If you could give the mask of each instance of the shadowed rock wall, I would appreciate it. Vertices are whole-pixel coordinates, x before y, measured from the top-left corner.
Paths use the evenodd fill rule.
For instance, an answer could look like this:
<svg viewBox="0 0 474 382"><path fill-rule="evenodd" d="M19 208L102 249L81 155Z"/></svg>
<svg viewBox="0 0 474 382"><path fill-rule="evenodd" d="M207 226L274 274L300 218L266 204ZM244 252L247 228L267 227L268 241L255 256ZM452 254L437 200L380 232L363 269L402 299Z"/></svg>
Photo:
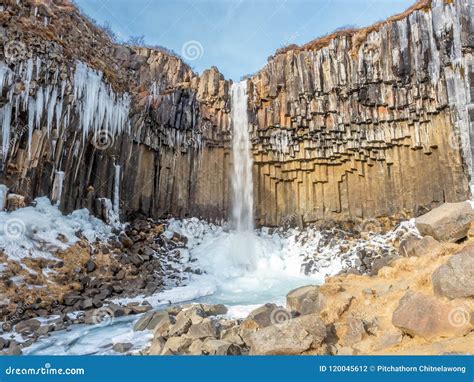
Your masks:
<svg viewBox="0 0 474 382"><path fill-rule="evenodd" d="M167 52L152 49L120 46L111 43L108 37L67 2L3 1L1 16L2 27L0 75L3 79L0 106L10 108L11 127L4 140L9 148L3 155L2 181L14 192L27 196L27 202L37 196L52 195L54 180L58 172L65 172L60 206L67 211L87 206L99 214L103 208L102 198L114 199L115 190L115 165L120 166L119 194L121 214L125 216L136 213L152 216L199 216L210 219L223 219L228 211L228 176L230 123L229 114L228 84L215 67L198 76L178 58ZM108 127L106 119L115 119L124 111L130 116L123 124L113 121ZM81 72L85 77L82 97L76 94ZM129 99L125 108L112 100ZM90 130L83 127L88 118L92 121ZM31 113L34 119L33 128L29 128ZM108 90L101 93L97 90L100 85Z"/></svg>

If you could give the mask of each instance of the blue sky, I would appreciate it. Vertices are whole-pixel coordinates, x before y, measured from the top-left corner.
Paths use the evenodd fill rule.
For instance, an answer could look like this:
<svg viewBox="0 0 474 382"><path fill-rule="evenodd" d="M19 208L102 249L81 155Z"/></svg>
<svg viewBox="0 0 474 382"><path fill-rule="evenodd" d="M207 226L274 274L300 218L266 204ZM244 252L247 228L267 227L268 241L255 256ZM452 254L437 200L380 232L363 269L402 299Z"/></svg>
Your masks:
<svg viewBox="0 0 474 382"><path fill-rule="evenodd" d="M301 44L346 25L366 26L400 12L412 5L415 0L75 0L85 13L101 24L108 22L114 31L121 39L126 40L131 36L144 35L146 43L160 45L173 50L184 57L185 61L196 71L200 73L214 64L228 78L239 80L241 76L255 72L264 66L268 58L276 49L292 43Z"/></svg>

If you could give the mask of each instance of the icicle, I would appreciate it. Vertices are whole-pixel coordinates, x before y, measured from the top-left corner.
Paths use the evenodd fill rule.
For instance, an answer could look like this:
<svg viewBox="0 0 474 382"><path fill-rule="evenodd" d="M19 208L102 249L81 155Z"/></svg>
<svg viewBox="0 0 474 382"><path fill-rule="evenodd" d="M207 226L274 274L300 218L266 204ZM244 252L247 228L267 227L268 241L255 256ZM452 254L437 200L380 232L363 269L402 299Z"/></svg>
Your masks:
<svg viewBox="0 0 474 382"><path fill-rule="evenodd" d="M4 85L9 83L9 77L11 73L11 70L2 62L0 62L0 93L2 93Z"/></svg>
<svg viewBox="0 0 474 382"><path fill-rule="evenodd" d="M55 109L57 100L57 91L56 87L55 87L52 92L49 103L47 114L47 127L48 135L51 131L52 125L52 122L54 118Z"/></svg>
<svg viewBox="0 0 474 382"><path fill-rule="evenodd" d="M45 87L44 94L44 106L46 110L49 102L50 97L51 87L50 85L49 85Z"/></svg>
<svg viewBox="0 0 474 382"><path fill-rule="evenodd" d="M58 130L60 129L61 125L61 120L63 108L63 98L60 98L57 103L56 106L56 126Z"/></svg>
<svg viewBox="0 0 474 382"><path fill-rule="evenodd" d="M51 197L51 201L57 205L58 206L60 205L63 189L64 177L65 175L63 171L56 171L54 180L53 185Z"/></svg>
<svg viewBox="0 0 474 382"><path fill-rule="evenodd" d="M35 100L31 97L29 98L28 115L28 158L31 159L31 155L32 137L34 128L35 118L36 108L36 104Z"/></svg>
<svg viewBox="0 0 474 382"><path fill-rule="evenodd" d="M89 68L81 62L77 62L74 78L74 99L79 103L78 108L80 119L80 123L83 133L84 141L91 131L95 133L99 130L103 129L108 131L115 135L125 130L130 128L129 118L130 98L127 92L118 98L110 87L103 80L103 74Z"/></svg>
<svg viewBox="0 0 474 382"><path fill-rule="evenodd" d="M67 84L65 80L64 79L61 83L61 98L63 98L65 93L66 86Z"/></svg>
<svg viewBox="0 0 474 382"><path fill-rule="evenodd" d="M114 212L118 215L119 215L120 205L120 183L121 169L120 165L114 165L115 169L114 185L113 206Z"/></svg>
<svg viewBox="0 0 474 382"><path fill-rule="evenodd" d="M12 107L11 103L7 103L0 111L0 119L2 122L2 147L3 161L5 161L9 150L10 142L10 129L11 125Z"/></svg>
<svg viewBox="0 0 474 382"><path fill-rule="evenodd" d="M104 198L100 198L98 199L102 206L104 212L104 216L106 223L112 226L117 228L121 227L120 220L118 214L114 211L111 200L110 199Z"/></svg>
<svg viewBox="0 0 474 382"><path fill-rule="evenodd" d="M1 186L0 184L0 211L4 211L6 207L6 203L8 190L8 187L2 184Z"/></svg>
<svg viewBox="0 0 474 382"><path fill-rule="evenodd" d="M40 58L38 56L36 59L36 79L38 80L40 76L40 71L42 63Z"/></svg>
<svg viewBox="0 0 474 382"><path fill-rule="evenodd" d="M42 88L39 88L37 92L36 99L36 126L39 130L41 127L41 121L43 113L44 101L44 97Z"/></svg>
<svg viewBox="0 0 474 382"><path fill-rule="evenodd" d="M23 104L25 110L27 106L29 101L29 94L33 71L33 60L29 59L27 63L26 77L25 84L25 89L23 95Z"/></svg>

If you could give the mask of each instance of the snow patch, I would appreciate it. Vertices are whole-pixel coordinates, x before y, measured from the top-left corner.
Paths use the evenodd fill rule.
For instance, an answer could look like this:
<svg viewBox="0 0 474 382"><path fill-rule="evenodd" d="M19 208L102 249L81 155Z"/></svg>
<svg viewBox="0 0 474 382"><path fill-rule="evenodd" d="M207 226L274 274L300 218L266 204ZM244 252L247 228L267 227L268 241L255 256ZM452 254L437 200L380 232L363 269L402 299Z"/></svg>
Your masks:
<svg viewBox="0 0 474 382"><path fill-rule="evenodd" d="M91 215L87 209L77 210L68 215L63 215L57 206L52 205L47 197L36 198L34 206L19 209L13 212L0 212L0 247L10 260L18 261L26 257L54 259L53 253L58 250L64 250L79 240L78 233L80 232L87 240L91 242L97 239L105 240L111 235L111 227Z"/></svg>

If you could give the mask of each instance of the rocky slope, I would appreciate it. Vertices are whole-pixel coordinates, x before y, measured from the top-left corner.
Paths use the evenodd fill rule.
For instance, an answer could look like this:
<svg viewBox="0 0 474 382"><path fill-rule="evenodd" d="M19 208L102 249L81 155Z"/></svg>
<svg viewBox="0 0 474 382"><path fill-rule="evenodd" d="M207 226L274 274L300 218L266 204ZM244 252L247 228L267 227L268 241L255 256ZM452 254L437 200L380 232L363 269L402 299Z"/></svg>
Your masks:
<svg viewBox="0 0 474 382"><path fill-rule="evenodd" d="M403 233L396 253L382 258L383 262L372 266L370 274L361 274L358 265L336 276L328 277L322 285L308 285L288 292L285 306L268 303L254 310L243 319L227 316L228 310L224 305L191 304L153 310L149 303L113 302L113 298L155 293L170 285L179 285L192 270L192 259L185 259L180 266L180 258L186 253L185 238L176 233L164 232L166 226L148 221L137 221L117 238L93 243L84 238L66 250L54 252L54 258L28 259L21 265L7 260L3 281L14 275L18 282L0 284L0 292L9 299L9 304L1 306L2 332L0 336L0 350L2 354L18 354L38 340L45 341L48 337L65 335L64 329L74 324L96 325L112 332L114 320L127 315L141 315L133 323L133 332L125 337L133 342L123 342L114 338L107 343L113 352L137 354L165 355L326 354L335 355L370 354L431 354L472 353L474 322L474 211L468 202L444 205L416 219L416 225L421 235ZM149 345L141 349L132 341L139 338Z"/></svg>
<svg viewBox="0 0 474 382"><path fill-rule="evenodd" d="M186 354L198 355L205 354L228 355L243 354L258 355L313 354L327 355L388 354L428 355L437 354L472 354L474 334L474 212L468 203L446 205L432 211L417 222L421 229L429 227L431 233L443 235L443 243L430 236L406 238L400 245L399 255L373 276L349 274L327 278L323 286L309 285L288 292L285 307L268 303L254 310L243 321L219 317L228 311L224 306L213 306L197 304L148 313L136 323L135 330L154 330L154 339L145 353L155 355ZM461 241L449 243L460 237Z"/></svg>
<svg viewBox="0 0 474 382"><path fill-rule="evenodd" d="M471 162L469 129L471 113L473 11L469 1L424 0L403 14L366 29L339 32L300 47L293 47L277 52L265 68L249 79L249 115L252 125L256 216L260 225L276 225L286 221L309 222L321 219L345 220L395 214L405 210L410 214L445 201L467 200ZM154 49L116 45L66 0L17 1L1 0L0 119L2 126L2 169L0 181L9 187L12 207L45 195L59 200L65 212L84 206L99 214L121 213L124 220L139 213L156 218L171 215L219 219L227 217L229 202L230 130L229 109L229 82L213 67L199 76L174 55Z"/></svg>

